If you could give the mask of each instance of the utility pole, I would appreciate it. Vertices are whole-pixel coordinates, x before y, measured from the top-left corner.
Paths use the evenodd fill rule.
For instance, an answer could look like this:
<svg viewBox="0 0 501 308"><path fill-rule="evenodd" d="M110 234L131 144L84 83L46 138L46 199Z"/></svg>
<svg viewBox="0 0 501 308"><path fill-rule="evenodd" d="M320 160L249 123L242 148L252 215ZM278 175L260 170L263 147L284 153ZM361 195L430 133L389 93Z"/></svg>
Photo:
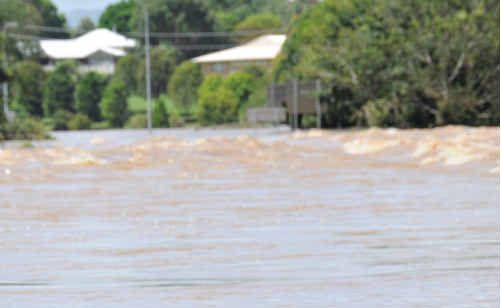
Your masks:
<svg viewBox="0 0 501 308"><path fill-rule="evenodd" d="M298 128L299 124L298 117L298 100L299 98L298 80L299 79L295 78L293 80L293 130L299 129Z"/></svg>
<svg viewBox="0 0 501 308"><path fill-rule="evenodd" d="M7 29L10 27L17 27L17 22L10 21L5 23L2 30L3 30L3 59L2 64L4 72L7 73L8 66L7 47L7 40L8 42L7 33ZM2 83L3 101L3 110L4 114L8 121L12 121L14 114L9 110L8 105L8 82L6 81Z"/></svg>
<svg viewBox="0 0 501 308"><path fill-rule="evenodd" d="M317 120L317 128L320 129L321 129L321 122L322 114L320 98L321 88L321 80L319 79L317 79L315 83L316 87L316 99L315 104L316 108Z"/></svg>
<svg viewBox="0 0 501 308"><path fill-rule="evenodd" d="M4 71L7 75L7 65L8 67L7 58L7 46L6 48L7 42L7 25L4 25L3 30L3 62L2 60L3 68ZM8 100L8 85L7 81L2 82L3 103L3 112L5 116L7 116Z"/></svg>
<svg viewBox="0 0 501 308"><path fill-rule="evenodd" d="M152 134L152 119L151 96L151 79L150 56L150 43L149 20L149 16L147 7L144 8L145 38L145 59L146 89L147 111L147 124L149 133Z"/></svg>

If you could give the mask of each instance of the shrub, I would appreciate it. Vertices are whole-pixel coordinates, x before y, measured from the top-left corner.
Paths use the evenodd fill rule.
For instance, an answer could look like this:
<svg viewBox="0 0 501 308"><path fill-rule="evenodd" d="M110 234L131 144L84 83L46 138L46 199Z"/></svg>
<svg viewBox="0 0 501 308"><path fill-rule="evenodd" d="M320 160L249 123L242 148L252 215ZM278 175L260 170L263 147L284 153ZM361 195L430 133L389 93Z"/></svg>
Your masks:
<svg viewBox="0 0 501 308"><path fill-rule="evenodd" d="M94 121L99 121L101 117L100 112L99 104L101 100L107 80L106 76L104 76L94 72L89 72L82 77L78 82L76 89L76 110L77 112L85 115L89 118Z"/></svg>
<svg viewBox="0 0 501 308"><path fill-rule="evenodd" d="M74 101L74 95L77 73L73 62L64 61L57 64L53 72L50 73L46 84L43 99L44 114L47 116L51 116L58 110L64 110L72 112L75 110Z"/></svg>
<svg viewBox="0 0 501 308"><path fill-rule="evenodd" d="M396 124L395 117L396 112L392 102L388 101L384 99L370 100L368 103L364 105L363 110L368 126L378 126L382 127L393 126Z"/></svg>
<svg viewBox="0 0 501 308"><path fill-rule="evenodd" d="M167 97L165 96L161 96L160 99L164 100L168 115L169 125L171 127L178 127L182 126L186 123L185 122L183 118L182 113L179 109L179 107ZM193 114L197 113L195 112L191 113L193 111L189 110L185 112ZM192 109L196 107L196 103L195 105L194 103L190 109Z"/></svg>
<svg viewBox="0 0 501 308"><path fill-rule="evenodd" d="M222 86L224 80L222 76L217 74L210 74L205 76L202 83L198 89L197 93L199 97L204 94L213 91L217 90L218 88Z"/></svg>
<svg viewBox="0 0 501 308"><path fill-rule="evenodd" d="M243 105L247 100L256 87L258 80L248 73L239 71L233 73L227 77L225 79L223 83L223 87L225 87L233 92L236 96L238 100L239 106Z"/></svg>
<svg viewBox="0 0 501 308"><path fill-rule="evenodd" d="M114 127L122 127L126 122L128 117L127 94L124 83L120 80L114 77L107 86L100 104L103 117Z"/></svg>
<svg viewBox="0 0 501 308"><path fill-rule="evenodd" d="M198 121L202 125L219 124L231 122L235 121L237 117L238 105L238 98L233 92L223 87L221 87L214 91L201 92L199 98L197 114Z"/></svg>
<svg viewBox="0 0 501 308"><path fill-rule="evenodd" d="M73 116L73 113L70 112L65 110L57 110L53 115L52 119L53 121L53 129L56 130L66 130L69 128L68 125L69 122Z"/></svg>
<svg viewBox="0 0 501 308"><path fill-rule="evenodd" d="M127 97L127 101L128 109L131 113L145 113L147 108L147 104L146 100L142 97L134 95Z"/></svg>
<svg viewBox="0 0 501 308"><path fill-rule="evenodd" d="M126 128L143 128L143 129L147 127L147 118L145 114L134 114L128 119L125 125Z"/></svg>
<svg viewBox="0 0 501 308"><path fill-rule="evenodd" d="M168 127L169 125L169 116L168 114L163 100L159 99L154 102L154 105L152 117L152 123L153 127Z"/></svg>
<svg viewBox="0 0 501 308"><path fill-rule="evenodd" d="M92 121L90 120L88 116L81 114L77 114L72 117L68 123L68 129L73 130L77 130L90 129L91 127Z"/></svg>
<svg viewBox="0 0 501 308"><path fill-rule="evenodd" d="M41 117L43 116L43 92L46 74L39 63L32 61L23 61L16 64L13 75L14 76L13 85L14 100L16 104L20 106L21 109L30 115Z"/></svg>
<svg viewBox="0 0 501 308"><path fill-rule="evenodd" d="M9 140L32 140L47 139L50 137L47 130L46 126L39 120L35 118L23 118L17 117L14 121L3 123L5 124L0 125L0 139Z"/></svg>
<svg viewBox="0 0 501 308"><path fill-rule="evenodd" d="M201 69L199 65L190 61L186 61L177 66L169 81L168 92L170 97L180 106L185 110L189 110L190 106L194 105L197 100L197 90L202 82L203 78Z"/></svg>

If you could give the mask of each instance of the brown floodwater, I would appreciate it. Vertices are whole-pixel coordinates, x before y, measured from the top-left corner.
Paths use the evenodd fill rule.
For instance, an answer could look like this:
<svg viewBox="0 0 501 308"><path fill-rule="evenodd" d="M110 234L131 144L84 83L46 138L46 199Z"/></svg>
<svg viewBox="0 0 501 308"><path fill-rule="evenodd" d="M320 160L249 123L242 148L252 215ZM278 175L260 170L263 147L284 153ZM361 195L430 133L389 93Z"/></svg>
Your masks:
<svg viewBox="0 0 501 308"><path fill-rule="evenodd" d="M286 128L254 129L180 129L156 130L152 137L143 131L119 130L54 133L55 140L34 143L32 148L19 143L9 143L0 148L0 307L164 307L178 306L271 307L445 307L495 307L499 305L499 128L444 127L424 130L373 129L369 130L289 132Z"/></svg>

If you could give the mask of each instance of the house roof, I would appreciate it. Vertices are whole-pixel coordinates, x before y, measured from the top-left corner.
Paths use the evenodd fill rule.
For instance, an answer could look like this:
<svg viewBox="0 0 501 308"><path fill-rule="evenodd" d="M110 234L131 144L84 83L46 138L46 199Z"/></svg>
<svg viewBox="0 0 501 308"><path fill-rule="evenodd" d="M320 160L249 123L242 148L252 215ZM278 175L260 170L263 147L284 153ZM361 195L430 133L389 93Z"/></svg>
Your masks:
<svg viewBox="0 0 501 308"><path fill-rule="evenodd" d="M285 41L286 37L285 35L263 35L242 45L207 54L191 59L197 63L206 63L221 62L240 61L271 60L275 58L280 51L282 46Z"/></svg>
<svg viewBox="0 0 501 308"><path fill-rule="evenodd" d="M123 48L130 48L136 45L135 41L124 36L109 30L100 28L91 31L83 35L73 39L59 39L41 40L40 45L45 54L49 57L55 59L80 59L85 58L97 52L101 52L115 56L121 56L125 55Z"/></svg>

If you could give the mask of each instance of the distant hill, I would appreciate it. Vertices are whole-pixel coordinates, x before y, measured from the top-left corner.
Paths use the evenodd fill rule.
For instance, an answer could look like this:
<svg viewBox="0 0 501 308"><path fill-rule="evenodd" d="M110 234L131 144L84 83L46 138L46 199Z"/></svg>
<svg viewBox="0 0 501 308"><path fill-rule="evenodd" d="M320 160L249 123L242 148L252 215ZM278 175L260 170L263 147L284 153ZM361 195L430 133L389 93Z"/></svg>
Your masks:
<svg viewBox="0 0 501 308"><path fill-rule="evenodd" d="M97 24L98 21L100 16L103 11L102 9L75 9L64 13L67 19L68 26L71 28L77 27L79 23L82 18L87 17L91 18L92 21Z"/></svg>

